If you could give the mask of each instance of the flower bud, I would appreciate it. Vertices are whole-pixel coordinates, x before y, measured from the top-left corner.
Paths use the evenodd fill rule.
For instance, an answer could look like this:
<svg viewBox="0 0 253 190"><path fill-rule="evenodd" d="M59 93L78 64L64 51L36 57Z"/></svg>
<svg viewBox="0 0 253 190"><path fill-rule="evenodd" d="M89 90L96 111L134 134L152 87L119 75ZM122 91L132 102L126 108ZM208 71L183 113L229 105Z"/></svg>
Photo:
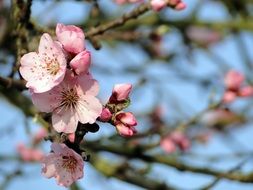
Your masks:
<svg viewBox="0 0 253 190"><path fill-rule="evenodd" d="M108 108L103 108L102 112L99 118L100 121L105 122L109 122L107 121L111 120L112 116L112 114Z"/></svg>
<svg viewBox="0 0 253 190"><path fill-rule="evenodd" d="M244 97L246 97L253 96L253 87L251 86L244 86L246 87L242 87L239 91L239 96Z"/></svg>
<svg viewBox="0 0 253 190"><path fill-rule="evenodd" d="M114 86L112 94L110 98L110 101L121 101L126 100L129 96L130 92L132 88L132 85L130 84L124 83L126 84L117 84Z"/></svg>
<svg viewBox="0 0 253 190"><path fill-rule="evenodd" d="M134 126L138 125L136 119L132 113L128 112L123 112L118 114L117 114L115 119L116 119L114 123L115 123L116 128L118 132L121 136L131 136L135 134L137 132Z"/></svg>
<svg viewBox="0 0 253 190"><path fill-rule="evenodd" d="M81 52L85 49L85 37L83 32L82 29L73 25L65 25L58 23L56 27L56 35L58 39L63 46L63 47L66 51L70 53L77 54Z"/></svg>
<svg viewBox="0 0 253 190"><path fill-rule="evenodd" d="M223 96L223 100L221 100L225 103L230 103L234 101L237 97L237 94L235 92L231 91L226 91Z"/></svg>
<svg viewBox="0 0 253 190"><path fill-rule="evenodd" d="M243 82L244 80L244 75L239 72L234 70L230 70L226 75L224 81L224 83L227 89L234 90L238 90Z"/></svg>
<svg viewBox="0 0 253 190"><path fill-rule="evenodd" d="M83 73L88 73L89 68L91 63L91 57L90 52L85 50L86 51L83 51L76 55L70 62L70 66L78 76L80 74Z"/></svg>
<svg viewBox="0 0 253 190"><path fill-rule="evenodd" d="M120 123L116 124L116 128L118 132L121 136L127 137L132 136L137 132L135 128L131 126L125 125L124 124L119 122Z"/></svg>
<svg viewBox="0 0 253 190"><path fill-rule="evenodd" d="M130 112L123 112L116 115L116 120L119 121L124 124L130 126L136 126L137 124L137 122L135 116Z"/></svg>

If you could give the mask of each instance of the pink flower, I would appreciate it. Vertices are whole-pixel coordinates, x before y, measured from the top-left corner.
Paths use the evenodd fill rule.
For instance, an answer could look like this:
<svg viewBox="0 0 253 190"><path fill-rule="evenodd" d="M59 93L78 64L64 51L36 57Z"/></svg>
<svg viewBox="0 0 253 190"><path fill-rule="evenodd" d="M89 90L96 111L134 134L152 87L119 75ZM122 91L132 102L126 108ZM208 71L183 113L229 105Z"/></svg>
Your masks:
<svg viewBox="0 0 253 190"><path fill-rule="evenodd" d="M100 121L105 122L109 122L107 121L111 120L112 116L112 114L108 108L103 108L102 112L99 118Z"/></svg>
<svg viewBox="0 0 253 190"><path fill-rule="evenodd" d="M253 96L253 87L251 86L244 86L246 87L242 87L239 91L239 96L242 97L246 97Z"/></svg>
<svg viewBox="0 0 253 190"><path fill-rule="evenodd" d="M112 94L109 101L112 102L118 101L122 101L126 100L129 96L130 93L132 89L132 85L130 84L124 83L126 84L116 84L113 89Z"/></svg>
<svg viewBox="0 0 253 190"><path fill-rule="evenodd" d="M70 133L74 133L77 127L78 121L82 123L94 123L99 116L102 110L102 106L98 99L95 96L98 94L99 88L98 84L96 80L92 79L91 75L87 74L82 74L77 76L73 76L71 72L68 71L62 83L51 90L47 92L38 94L34 93L32 95L32 100L34 104L40 111L50 113L48 112L53 112L52 117L52 122L54 129L58 132Z"/></svg>
<svg viewBox="0 0 253 190"><path fill-rule="evenodd" d="M63 47L66 51L70 53L77 54L81 52L85 49L85 37L83 32L82 29L73 25L65 25L58 23L56 27L56 35L58 39L63 46Z"/></svg>
<svg viewBox="0 0 253 190"><path fill-rule="evenodd" d="M137 132L134 126L138 125L136 119L132 113L128 112L122 112L116 115L116 119L114 123L119 134L123 136L131 136L135 134Z"/></svg>
<svg viewBox="0 0 253 190"><path fill-rule="evenodd" d="M34 52L31 52L22 56L20 61L21 65L19 70L21 75L27 82L26 86L32 90L36 93L40 93L48 91L54 87L61 83L64 77L66 69L66 61L65 56L59 44L53 41L49 34L46 33L41 36L38 53Z"/></svg>
<svg viewBox="0 0 253 190"><path fill-rule="evenodd" d="M153 10L158 11L162 10L163 8L167 6L165 0L151 0L151 2L150 3Z"/></svg>
<svg viewBox="0 0 253 190"><path fill-rule="evenodd" d="M70 64L70 66L78 76L79 75L82 73L86 73L84 74L88 73L90 67L91 59L90 52L85 50L78 54L71 60L69 64Z"/></svg>
<svg viewBox="0 0 253 190"><path fill-rule="evenodd" d="M239 72L235 70L230 70L226 75L224 81L224 83L227 89L232 90L238 90L242 84L244 80L244 75Z"/></svg>
<svg viewBox="0 0 253 190"><path fill-rule="evenodd" d="M23 143L19 143L17 146L17 150L22 160L27 162L40 161L41 161L41 160L44 156L43 152L39 150L34 148L30 148L26 147Z"/></svg>
<svg viewBox="0 0 253 190"><path fill-rule="evenodd" d="M42 169L42 173L45 177L50 178L55 177L57 181L58 185L68 187L74 182L83 177L83 169L84 163L82 157L73 150L69 148L64 144L60 144L54 143L50 146L53 152L46 156L44 158L42 161L43 165Z"/></svg>
<svg viewBox="0 0 253 190"><path fill-rule="evenodd" d="M176 151L176 147L177 147L181 150L184 151L188 150L190 147L190 142L189 140L182 132L178 131L173 131L172 133L168 134L165 138L161 139L160 145L163 150L168 153L171 153Z"/></svg>

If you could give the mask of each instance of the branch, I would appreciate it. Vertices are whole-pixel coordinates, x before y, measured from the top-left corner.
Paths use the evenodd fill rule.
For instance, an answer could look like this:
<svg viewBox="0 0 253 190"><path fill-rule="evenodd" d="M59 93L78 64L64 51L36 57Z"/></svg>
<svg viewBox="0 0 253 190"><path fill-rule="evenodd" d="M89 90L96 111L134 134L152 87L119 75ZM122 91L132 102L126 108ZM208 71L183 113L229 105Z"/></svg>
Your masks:
<svg viewBox="0 0 253 190"><path fill-rule="evenodd" d="M10 88L14 88L19 90L23 90L27 89L25 85L25 82L22 80L15 80L11 78L7 77L1 77L0 75L0 85L7 89Z"/></svg>
<svg viewBox="0 0 253 190"><path fill-rule="evenodd" d="M96 141L90 142L86 141L80 146L88 147L94 151L106 151L127 157L131 158L140 159L149 163L160 163L177 169L177 170L209 175L236 181L238 181L246 183L252 183L253 181L253 171L252 173L244 174L240 172L233 172L229 173L225 172L222 172L208 168L191 166L178 161L177 159L173 158L163 155L147 155L143 153L141 147L139 146L140 147L131 148L124 146L124 149L122 149L122 145L109 144L105 145L101 145L101 141Z"/></svg>
<svg viewBox="0 0 253 190"><path fill-rule="evenodd" d="M112 163L98 156L93 152L92 157L90 161L92 165L96 168L96 170L100 172L107 177L115 177L123 181L131 183L144 188L146 189L150 189L169 190L175 190L175 188L171 187L170 187L164 183L159 182L155 180L148 178L142 175L138 174L138 172L131 170L130 166L120 165L112 164Z"/></svg>
<svg viewBox="0 0 253 190"><path fill-rule="evenodd" d="M149 3L146 3L139 6L130 12L122 15L123 16L117 19L104 24L97 26L99 27L92 28L86 33L86 37L89 38L93 37L97 35L102 34L108 30L113 29L111 28L116 28L125 24L127 21L138 18L141 15L148 11L151 7Z"/></svg>

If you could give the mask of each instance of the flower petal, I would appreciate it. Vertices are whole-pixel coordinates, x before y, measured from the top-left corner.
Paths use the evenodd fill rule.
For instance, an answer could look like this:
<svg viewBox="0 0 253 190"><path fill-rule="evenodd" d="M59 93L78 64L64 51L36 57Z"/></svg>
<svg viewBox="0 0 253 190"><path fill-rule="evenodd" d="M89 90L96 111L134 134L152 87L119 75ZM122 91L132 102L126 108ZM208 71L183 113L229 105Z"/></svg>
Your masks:
<svg viewBox="0 0 253 190"><path fill-rule="evenodd" d="M84 124L85 123L89 123L91 124L95 122L96 120L100 115L102 111L102 105L99 100L95 97L90 95L85 95L81 96L76 109L79 121Z"/></svg>
<svg viewBox="0 0 253 190"><path fill-rule="evenodd" d="M60 86L57 86L52 89L52 90L42 93L31 93L32 101L33 103L40 111L48 113L53 111L53 110L59 106L61 100L60 98L60 94L61 90Z"/></svg>
<svg viewBox="0 0 253 190"><path fill-rule="evenodd" d="M93 77L89 74L86 74L84 73L82 74L77 77L77 81L79 85L79 88L86 94L92 95L95 96L97 95L99 91L99 87L98 82L94 79L91 78Z"/></svg>
<svg viewBox="0 0 253 190"><path fill-rule="evenodd" d="M57 111L53 113L52 117L52 121L54 129L58 132L70 133L74 133L76 130L78 122L78 119L75 114L72 110L61 110L59 111L57 113Z"/></svg>

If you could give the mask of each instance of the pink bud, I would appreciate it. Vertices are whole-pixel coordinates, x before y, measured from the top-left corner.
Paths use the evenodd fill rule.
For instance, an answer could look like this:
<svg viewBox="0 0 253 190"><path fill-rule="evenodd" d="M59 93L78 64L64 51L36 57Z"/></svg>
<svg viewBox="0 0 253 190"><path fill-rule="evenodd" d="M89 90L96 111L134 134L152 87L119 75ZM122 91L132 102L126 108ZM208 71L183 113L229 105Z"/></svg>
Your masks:
<svg viewBox="0 0 253 190"><path fill-rule="evenodd" d="M152 9L155 11L159 11L163 9L165 6L166 8L166 2L163 0L151 0L150 4L151 4Z"/></svg>
<svg viewBox="0 0 253 190"><path fill-rule="evenodd" d="M186 8L186 4L182 2L178 3L175 7L175 10L179 10L177 11L184 10Z"/></svg>
<svg viewBox="0 0 253 190"><path fill-rule="evenodd" d="M234 101L237 97L237 94L235 92L231 91L226 91L223 96L223 100L221 100L225 103L230 103Z"/></svg>
<svg viewBox="0 0 253 190"><path fill-rule="evenodd" d="M121 101L126 100L129 96L130 92L132 88L132 85L130 84L126 84L127 83L123 84L117 84L114 86L112 94L110 98L111 101Z"/></svg>
<svg viewBox="0 0 253 190"><path fill-rule="evenodd" d="M83 73L88 73L89 68L91 63L91 57L90 52L85 50L86 51L83 51L76 55L70 62L70 66L78 76L80 74Z"/></svg>
<svg viewBox="0 0 253 190"><path fill-rule="evenodd" d="M119 134L123 136L131 136L135 134L137 132L135 128L133 127L137 125L137 122L133 114L129 112L123 112L116 115L114 123Z"/></svg>
<svg viewBox="0 0 253 190"><path fill-rule="evenodd" d="M226 88L233 90L238 90L243 82L244 80L244 75L239 72L234 70L230 70L226 75L224 81Z"/></svg>
<svg viewBox="0 0 253 190"><path fill-rule="evenodd" d="M130 112L124 112L120 113L116 115L116 121L119 121L124 124L130 126L136 126L137 124L137 122L135 116Z"/></svg>
<svg viewBox="0 0 253 190"><path fill-rule="evenodd" d="M239 96L244 97L246 97L253 96L253 87L251 86L244 86L246 87L242 87L239 91Z"/></svg>
<svg viewBox="0 0 253 190"><path fill-rule="evenodd" d="M166 137L165 137L164 141L173 141L171 142L175 144L174 145L178 146L178 148L179 148L183 151L188 150L190 147L190 142L188 138L183 133L179 131L173 131L173 132Z"/></svg>
<svg viewBox="0 0 253 190"><path fill-rule="evenodd" d="M165 138L161 140L160 145L163 150L168 153L172 153L176 151L176 146L175 144L172 140L168 138Z"/></svg>
<svg viewBox="0 0 253 190"><path fill-rule="evenodd" d="M103 122L107 122L112 118L112 114L108 108L103 108L101 115L100 114L99 120Z"/></svg>
<svg viewBox="0 0 253 190"><path fill-rule="evenodd" d="M56 27L56 35L58 39L63 46L64 49L68 52L75 54L77 54L81 52L85 49L85 37L83 32L82 29L73 25L65 25L58 23Z"/></svg>
<svg viewBox="0 0 253 190"><path fill-rule="evenodd" d="M118 132L121 136L127 137L132 136L137 132L135 128L133 126L129 126L119 122L119 123L116 124L116 128Z"/></svg>
<svg viewBox="0 0 253 190"><path fill-rule="evenodd" d="M74 143L75 139L75 133L71 133L69 134L68 135L68 140L72 143Z"/></svg>

